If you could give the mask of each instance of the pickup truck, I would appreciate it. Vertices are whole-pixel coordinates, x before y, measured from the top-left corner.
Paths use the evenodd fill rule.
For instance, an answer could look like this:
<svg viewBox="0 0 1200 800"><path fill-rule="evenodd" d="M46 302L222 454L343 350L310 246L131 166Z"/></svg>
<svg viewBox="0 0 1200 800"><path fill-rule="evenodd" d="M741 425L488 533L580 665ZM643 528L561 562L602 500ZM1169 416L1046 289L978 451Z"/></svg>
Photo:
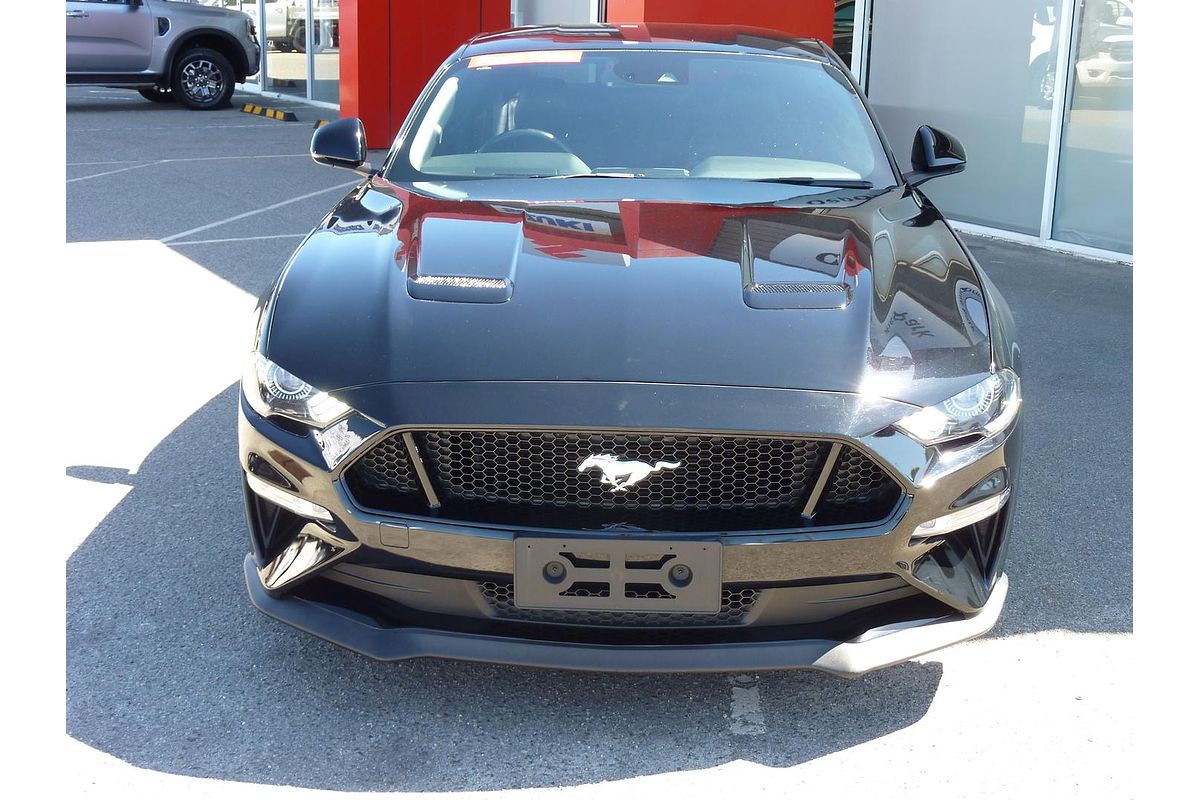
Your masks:
<svg viewBox="0 0 1200 800"><path fill-rule="evenodd" d="M207 110L228 106L236 84L259 72L260 52L254 19L237 9L166 0L67 0L66 5L66 84L88 84L134 89L154 102L178 102L192 109Z"/></svg>

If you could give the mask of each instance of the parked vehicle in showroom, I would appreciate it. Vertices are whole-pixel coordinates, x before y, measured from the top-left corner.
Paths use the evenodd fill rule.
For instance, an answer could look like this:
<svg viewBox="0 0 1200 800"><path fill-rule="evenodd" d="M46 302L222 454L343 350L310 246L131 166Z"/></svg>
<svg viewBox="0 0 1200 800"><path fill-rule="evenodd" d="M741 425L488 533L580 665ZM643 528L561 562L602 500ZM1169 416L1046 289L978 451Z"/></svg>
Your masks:
<svg viewBox="0 0 1200 800"><path fill-rule="evenodd" d="M265 38L268 46L281 52L305 52L307 48L306 6L303 0L262 0ZM312 16L316 25L313 31L314 52L320 52L338 44L339 9L337 0L318 0L313 3ZM258 0L201 0L209 5L238 9L258 19Z"/></svg>
<svg viewBox="0 0 1200 800"><path fill-rule="evenodd" d="M578 669L667 671L810 667L853 676L987 632L999 615L1009 585L1003 567L1020 467L1020 355L1006 302L918 185L965 168L963 148L952 136L923 125L913 140L911 172L901 173L861 92L832 50L821 42L753 28L651 24L520 29L473 38L438 69L378 169L369 167L362 123L344 118L314 132L313 159L365 175L306 238L258 303L239 404L239 456L251 540L244 573L252 603L273 617L380 660L432 656Z"/></svg>
<svg viewBox="0 0 1200 800"><path fill-rule="evenodd" d="M1133 72L1133 0L1094 0L1081 7L1080 33L1075 69L1075 89L1096 92L1127 91L1131 89ZM1036 4L1031 39L1029 77L1030 100L1048 109L1053 102L1059 29L1058 5L1047 0Z"/></svg>
<svg viewBox="0 0 1200 800"><path fill-rule="evenodd" d="M254 21L240 11L171 0L66 0L66 80L68 84L91 84L138 90L145 98L157 102L177 101L191 109L208 110L228 106L236 84L257 73L260 53Z"/></svg>

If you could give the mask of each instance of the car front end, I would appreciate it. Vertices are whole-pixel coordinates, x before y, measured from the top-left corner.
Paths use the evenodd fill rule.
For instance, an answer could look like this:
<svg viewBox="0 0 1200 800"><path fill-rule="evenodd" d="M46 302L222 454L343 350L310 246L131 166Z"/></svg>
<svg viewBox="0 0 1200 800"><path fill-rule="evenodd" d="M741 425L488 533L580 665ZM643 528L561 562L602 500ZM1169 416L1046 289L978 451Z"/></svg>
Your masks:
<svg viewBox="0 0 1200 800"><path fill-rule="evenodd" d="M771 393L710 386L396 386L428 421L384 426L353 411L325 431L290 431L241 402L239 434L253 553L245 560L246 579L254 604L272 616L378 659L432 656L596 670L706 670L814 667L848 675L876 669L986 632L995 621L1007 593L1003 567L1019 443L1017 423L951 453L953 470L938 474L945 455L881 423L901 408L819 393ZM590 456L608 452L647 463L678 462L669 486L651 483L614 494L578 467ZM555 397L556 415L520 413L539 393ZM661 424L633 429L625 407ZM679 430L688 418L704 428Z"/></svg>
<svg viewBox="0 0 1200 800"><path fill-rule="evenodd" d="M744 62L698 55L577 52L560 31L556 50L531 58L529 41L459 54L431 85L384 165L343 199L304 242L259 305L239 403L239 455L251 542L244 573L253 604L278 619L376 659L430 656L571 669L665 671L813 668L843 675L862 674L983 634L994 625L1006 598L1005 551L1020 474L1020 363L1007 305L926 198L896 176L881 146L871 158L884 177L849 180L847 167L824 182L729 178L720 170L761 170L763 160L694 155L692 174L625 175L610 167L583 181L577 174L591 126L554 131L554 153L542 151L543 128L520 122L548 106L507 81L507 65L583 65L593 77L613 68L635 87L620 98L674 98L641 86L701 82L709 66ZM564 179L498 174L483 180L414 181L410 167L462 169L463 155L439 156L429 127L454 138L447 87L469 93L493 89L515 128L471 147L477 169L559 171ZM804 72L870 126L857 94L828 49L805 44ZM365 159L360 125L348 119L318 130L312 150L320 162L354 167ZM496 138L512 152L489 153Z"/></svg>
<svg viewBox="0 0 1200 800"><path fill-rule="evenodd" d="M1079 59L1076 71L1078 85L1089 88L1106 88L1131 87L1133 78L1133 44L1131 35L1115 35L1105 39L1098 51L1089 57Z"/></svg>

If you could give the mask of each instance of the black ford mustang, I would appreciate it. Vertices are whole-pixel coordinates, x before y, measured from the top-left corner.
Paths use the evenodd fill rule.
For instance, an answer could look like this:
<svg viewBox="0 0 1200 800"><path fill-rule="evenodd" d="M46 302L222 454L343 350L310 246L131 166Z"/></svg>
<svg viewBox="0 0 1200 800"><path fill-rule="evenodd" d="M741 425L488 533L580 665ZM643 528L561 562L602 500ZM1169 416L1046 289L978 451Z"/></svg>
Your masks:
<svg viewBox="0 0 1200 800"><path fill-rule="evenodd" d="M433 656L584 669L701 670L812 667L849 675L881 667L984 633L994 624L1006 596L1005 549L1019 472L1019 357L1008 306L917 184L964 168L965 156L953 137L926 126L916 131L910 172L902 174L854 80L825 44L758 29L651 25L530 28L477 37L449 57L419 99L380 168L371 170L358 120L340 120L316 131L313 158L366 175L307 238L261 300L240 403L240 455L252 549L244 567L252 601L269 615L378 659Z"/></svg>

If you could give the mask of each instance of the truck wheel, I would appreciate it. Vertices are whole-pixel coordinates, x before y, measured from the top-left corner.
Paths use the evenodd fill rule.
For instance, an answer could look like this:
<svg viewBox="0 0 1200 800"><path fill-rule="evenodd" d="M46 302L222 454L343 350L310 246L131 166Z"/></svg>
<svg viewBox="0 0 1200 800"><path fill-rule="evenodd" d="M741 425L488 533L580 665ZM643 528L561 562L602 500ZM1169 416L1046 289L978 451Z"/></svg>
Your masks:
<svg viewBox="0 0 1200 800"><path fill-rule="evenodd" d="M1052 108L1053 100L1056 69L1056 64L1044 55L1036 59L1029 69L1028 103L1044 109Z"/></svg>
<svg viewBox="0 0 1200 800"><path fill-rule="evenodd" d="M172 82L173 94L180 102L191 109L212 110L228 105L233 94L236 77L232 66L226 57L214 50L206 48L195 48L184 53L175 63Z"/></svg>
<svg viewBox="0 0 1200 800"><path fill-rule="evenodd" d="M299 23L294 26L291 40L293 48L300 53L306 52L306 41L305 24Z"/></svg>
<svg viewBox="0 0 1200 800"><path fill-rule="evenodd" d="M166 86L157 86L150 88L142 88L137 91L146 99L156 103L171 103L175 101L172 89Z"/></svg>

